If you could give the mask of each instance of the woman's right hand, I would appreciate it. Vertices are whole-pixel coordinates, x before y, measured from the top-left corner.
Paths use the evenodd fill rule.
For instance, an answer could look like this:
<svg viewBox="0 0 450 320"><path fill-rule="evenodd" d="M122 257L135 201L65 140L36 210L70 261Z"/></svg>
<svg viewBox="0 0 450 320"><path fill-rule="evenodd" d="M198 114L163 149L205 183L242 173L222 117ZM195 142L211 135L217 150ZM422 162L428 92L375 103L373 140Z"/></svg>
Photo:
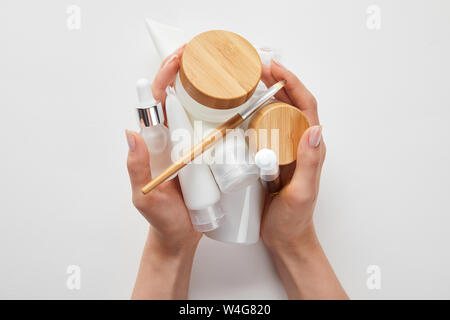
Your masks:
<svg viewBox="0 0 450 320"><path fill-rule="evenodd" d="M262 80L268 87L281 80L286 80L286 86L276 95L277 99L299 108L307 117L311 127L304 132L298 146L296 167L292 178L277 196L268 196L262 220L261 229L262 239L269 250L285 286L289 298L298 299L346 299L347 297L332 269L321 247L314 228L313 215L319 190L319 185L322 166L325 158L326 148L321 134L322 128L319 124L316 100L296 76L277 62L273 61L270 67L264 66Z"/></svg>
<svg viewBox="0 0 450 320"><path fill-rule="evenodd" d="M325 156L326 150L321 133L322 128L319 124L316 99L312 95L295 75L278 63L273 61L270 67L264 66L262 80L268 87L279 80L286 80L286 86L276 95L277 99L299 108L307 117L310 125L301 138L297 152L297 161L295 171L289 182L276 197L269 196L266 203L266 209L263 217L261 235L266 245L274 249L297 246L303 241L312 242L309 238L313 233L313 214L318 193L321 171Z"/></svg>

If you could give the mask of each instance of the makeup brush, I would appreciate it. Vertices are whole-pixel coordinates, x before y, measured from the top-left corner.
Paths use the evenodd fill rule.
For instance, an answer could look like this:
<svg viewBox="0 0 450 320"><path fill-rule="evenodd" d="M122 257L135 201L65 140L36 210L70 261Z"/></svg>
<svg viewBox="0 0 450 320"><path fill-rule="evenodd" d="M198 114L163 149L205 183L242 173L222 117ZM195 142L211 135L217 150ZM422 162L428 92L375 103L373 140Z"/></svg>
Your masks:
<svg viewBox="0 0 450 320"><path fill-rule="evenodd" d="M241 112L235 115L215 129L202 140L198 143L189 151L148 183L140 190L145 194L146 194L155 188L160 184L176 173L193 160L212 146L227 134L227 130L236 128L252 115L281 89L283 88L286 82L285 80L278 82L269 88L257 101Z"/></svg>

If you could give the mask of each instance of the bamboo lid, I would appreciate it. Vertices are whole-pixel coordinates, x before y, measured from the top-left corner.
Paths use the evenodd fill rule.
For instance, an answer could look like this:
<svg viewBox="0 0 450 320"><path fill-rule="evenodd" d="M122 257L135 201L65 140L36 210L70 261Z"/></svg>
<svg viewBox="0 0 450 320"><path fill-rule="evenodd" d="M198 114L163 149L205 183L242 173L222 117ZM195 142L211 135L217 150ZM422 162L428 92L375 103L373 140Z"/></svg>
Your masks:
<svg viewBox="0 0 450 320"><path fill-rule="evenodd" d="M232 32L220 30L215 30L202 33L193 38L186 46L181 60L180 79L185 91L195 100L201 104L216 109L230 109L243 104L251 97L261 77L262 67L260 58L255 48L245 39L239 35Z"/></svg>
<svg viewBox="0 0 450 320"><path fill-rule="evenodd" d="M301 137L309 126L309 123L306 117L298 108L282 102L276 102L268 105L259 110L253 117L249 124L249 128L255 130L249 135L251 147L257 151L264 148L269 148L277 153L279 165L288 165L296 160L297 152L297 148ZM271 130L278 129L278 133Z"/></svg>

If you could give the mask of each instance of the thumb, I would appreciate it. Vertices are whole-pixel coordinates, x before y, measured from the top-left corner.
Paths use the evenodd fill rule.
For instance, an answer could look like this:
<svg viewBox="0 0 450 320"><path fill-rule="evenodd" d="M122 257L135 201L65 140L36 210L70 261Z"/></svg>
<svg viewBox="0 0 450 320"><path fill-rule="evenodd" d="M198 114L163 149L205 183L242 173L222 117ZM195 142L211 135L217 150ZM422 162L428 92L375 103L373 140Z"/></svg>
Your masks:
<svg viewBox="0 0 450 320"><path fill-rule="evenodd" d="M126 130L125 132L129 149L127 161L127 166L133 192L139 192L142 187L151 180L150 164L149 153L145 142L143 138L137 133L132 131Z"/></svg>
<svg viewBox="0 0 450 320"><path fill-rule="evenodd" d="M297 152L297 162L294 174L290 184L294 189L298 191L298 196L306 199L315 200L318 190L322 166L325 156L325 146L322 137L322 126L313 126L307 129L300 140Z"/></svg>

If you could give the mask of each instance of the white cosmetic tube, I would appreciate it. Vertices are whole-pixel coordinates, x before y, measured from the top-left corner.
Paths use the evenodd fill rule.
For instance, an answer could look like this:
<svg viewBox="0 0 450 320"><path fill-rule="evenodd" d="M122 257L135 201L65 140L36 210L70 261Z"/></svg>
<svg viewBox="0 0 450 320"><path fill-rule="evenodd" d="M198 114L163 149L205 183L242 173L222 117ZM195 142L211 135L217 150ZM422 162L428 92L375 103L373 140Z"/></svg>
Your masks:
<svg viewBox="0 0 450 320"><path fill-rule="evenodd" d="M178 28L172 26L166 25L151 19L146 19L146 23L147 29L149 33L153 43L161 59L165 59L167 57L189 40L184 31Z"/></svg>
<svg viewBox="0 0 450 320"><path fill-rule="evenodd" d="M190 163L178 172L178 176L185 203L190 212L191 221L195 229L200 232L205 232L213 230L220 226L224 214L221 208L220 202L221 194L208 165L195 163ZM191 123L184 109L173 92L169 88L165 106L169 128L171 133L171 137L174 150L188 150L192 147L194 137ZM172 157L178 158L181 154L172 154Z"/></svg>
<svg viewBox="0 0 450 320"><path fill-rule="evenodd" d="M222 194L221 205L226 217L219 228L205 234L210 238L219 241L229 243L248 245L258 242L260 235L260 229L261 215L264 207L265 191L258 179L248 186L238 191L231 193Z"/></svg>

